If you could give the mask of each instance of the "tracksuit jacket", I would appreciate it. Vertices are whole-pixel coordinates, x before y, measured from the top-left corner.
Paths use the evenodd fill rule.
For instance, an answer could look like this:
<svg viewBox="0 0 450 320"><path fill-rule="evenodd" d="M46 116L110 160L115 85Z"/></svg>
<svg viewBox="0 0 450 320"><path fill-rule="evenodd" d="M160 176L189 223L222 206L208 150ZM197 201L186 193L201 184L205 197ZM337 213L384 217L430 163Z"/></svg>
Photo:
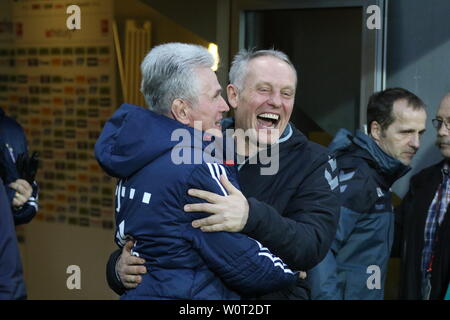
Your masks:
<svg viewBox="0 0 450 320"><path fill-rule="evenodd" d="M385 153L369 136L359 131L354 136L347 130L341 129L336 135L329 148L336 156L339 173L340 188L340 218L337 233L330 250L324 260L307 275L311 283L313 299L362 300L379 300L384 298L384 285L391 248L393 243L394 223L394 216L391 198L390 186L410 169L399 161Z"/></svg>
<svg viewBox="0 0 450 320"><path fill-rule="evenodd" d="M152 271L144 275L141 283L134 289L126 291L120 298L125 299L239 299L241 295L261 294L281 289L297 282L298 275L260 243L243 234L222 232L205 233L190 226L193 220L209 216L204 213L184 213L184 204L201 201L186 194L189 188L202 189L226 196L227 192L219 181L221 174L225 174L233 185L238 186L235 168L218 163L207 148L215 141L203 141L202 133L169 118L139 107L125 104L120 107L106 124L95 146L96 157L103 169L109 174L119 179L116 192L116 243L121 247L129 237L137 241L132 253L145 259L147 269ZM180 164L181 157L186 161Z"/></svg>
<svg viewBox="0 0 450 320"><path fill-rule="evenodd" d="M327 154L329 150L309 140L290 123L278 141L279 153L278 163L279 167L276 174L270 174L262 175L261 169L271 167L273 163L246 159L242 162L238 161L238 175L243 194L247 197L249 205L249 214L247 222L242 232L259 241L296 270L307 270L318 264L324 257L328 251L335 234L339 216L337 171L334 160ZM309 299L309 283L305 280L298 279L296 283L282 290L276 291L263 295L247 295L246 298L270 299ZM116 293L121 294L126 290L115 274L115 264L121 252L118 250L113 252L108 262L107 271L107 279L110 286ZM234 121L231 117L222 122L223 130L234 129ZM272 162L278 158L274 157Z"/></svg>

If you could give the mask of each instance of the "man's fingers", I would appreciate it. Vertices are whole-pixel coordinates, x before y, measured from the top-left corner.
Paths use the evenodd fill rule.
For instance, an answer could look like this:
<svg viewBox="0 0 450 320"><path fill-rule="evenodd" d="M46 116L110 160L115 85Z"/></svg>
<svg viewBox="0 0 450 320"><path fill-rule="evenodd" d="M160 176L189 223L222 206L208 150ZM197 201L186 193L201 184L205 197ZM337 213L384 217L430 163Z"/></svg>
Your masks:
<svg viewBox="0 0 450 320"><path fill-rule="evenodd" d="M233 194L237 192L235 191L240 191L228 180L227 176L226 176L222 174L220 178L220 181L221 183L225 188L228 192L229 194Z"/></svg>
<svg viewBox="0 0 450 320"><path fill-rule="evenodd" d="M147 271L145 266L143 265L127 265L124 269L124 274L127 275L138 275L145 274Z"/></svg>
<svg viewBox="0 0 450 320"><path fill-rule="evenodd" d="M141 258L131 255L123 257L123 262L127 267L135 265L143 265L145 262L145 260ZM127 271L126 273L128 273Z"/></svg>
<svg viewBox="0 0 450 320"><path fill-rule="evenodd" d="M131 252L131 248L132 249L134 245L134 241L128 240L122 250L122 253L127 252Z"/></svg>
<svg viewBox="0 0 450 320"><path fill-rule="evenodd" d="M204 232L214 232L223 231L227 231L227 226L224 224L212 224L214 225L205 226L201 227L201 231Z"/></svg>
<svg viewBox="0 0 450 320"><path fill-rule="evenodd" d="M124 286L127 290L136 288L138 285L138 283L130 283L127 282L123 283Z"/></svg>
<svg viewBox="0 0 450 320"><path fill-rule="evenodd" d="M123 279L123 283L124 285L127 289L134 288L140 283L142 282L142 278L141 276L125 275Z"/></svg>
<svg viewBox="0 0 450 320"><path fill-rule="evenodd" d="M22 195L17 192L16 193L13 199L13 206L18 207L23 206L27 201L29 199Z"/></svg>
<svg viewBox="0 0 450 320"><path fill-rule="evenodd" d="M194 204L189 204L184 206L184 211L187 212L201 212L213 214L220 213L220 208L217 207L217 205L206 203L198 203Z"/></svg>
<svg viewBox="0 0 450 320"><path fill-rule="evenodd" d="M17 179L17 180L9 184L9 187L13 188L15 190L24 195L28 195L28 193L31 197L32 189L32 188L30 184L26 181L22 179Z"/></svg>
<svg viewBox="0 0 450 320"><path fill-rule="evenodd" d="M197 220L195 220L192 222L192 226L195 228L203 227L208 226L216 225L223 222L223 218L219 216L214 215L209 217Z"/></svg>
<svg viewBox="0 0 450 320"><path fill-rule="evenodd" d="M221 197L221 196L218 195L214 193L202 190L194 189L189 189L188 192L189 195L194 197L202 199L210 203L215 203L219 201Z"/></svg>
<svg viewBox="0 0 450 320"><path fill-rule="evenodd" d="M32 186L26 180L22 179L17 179L15 182L19 185L20 185L23 191L27 193L32 193Z"/></svg>
<svg viewBox="0 0 450 320"><path fill-rule="evenodd" d="M17 191L17 192L21 192L22 186L16 182L13 182L8 185L8 186L13 189Z"/></svg>

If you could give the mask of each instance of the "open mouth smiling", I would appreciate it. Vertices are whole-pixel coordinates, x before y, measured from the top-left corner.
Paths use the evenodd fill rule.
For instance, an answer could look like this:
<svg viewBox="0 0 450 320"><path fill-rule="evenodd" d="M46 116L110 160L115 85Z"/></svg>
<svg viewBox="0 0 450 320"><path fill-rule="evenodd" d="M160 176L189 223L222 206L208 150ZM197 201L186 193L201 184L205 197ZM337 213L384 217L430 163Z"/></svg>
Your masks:
<svg viewBox="0 0 450 320"><path fill-rule="evenodd" d="M270 129L275 129L278 124L280 120L280 115L272 113L262 113L258 115L257 116L257 120L259 124L263 127Z"/></svg>

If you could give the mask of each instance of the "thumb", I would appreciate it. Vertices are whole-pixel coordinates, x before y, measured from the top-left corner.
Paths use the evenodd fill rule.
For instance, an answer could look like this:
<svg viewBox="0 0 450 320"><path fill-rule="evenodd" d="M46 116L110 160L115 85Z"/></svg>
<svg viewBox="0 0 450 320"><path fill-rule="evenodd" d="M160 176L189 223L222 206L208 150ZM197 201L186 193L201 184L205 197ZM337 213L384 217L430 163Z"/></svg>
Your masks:
<svg viewBox="0 0 450 320"><path fill-rule="evenodd" d="M127 252L131 252L131 248L132 249L134 245L134 241L128 240L125 245L123 249L124 250L129 251Z"/></svg>
<svg viewBox="0 0 450 320"><path fill-rule="evenodd" d="M239 190L234 187L234 186L228 179L226 175L222 174L220 178L220 181L221 183L225 188L229 194L232 194Z"/></svg>

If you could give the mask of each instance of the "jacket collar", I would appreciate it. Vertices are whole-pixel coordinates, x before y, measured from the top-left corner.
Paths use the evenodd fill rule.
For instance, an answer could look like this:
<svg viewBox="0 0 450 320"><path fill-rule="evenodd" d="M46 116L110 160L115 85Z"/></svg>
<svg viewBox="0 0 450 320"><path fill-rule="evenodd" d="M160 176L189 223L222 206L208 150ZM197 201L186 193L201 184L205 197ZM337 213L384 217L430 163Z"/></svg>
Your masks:
<svg viewBox="0 0 450 320"><path fill-rule="evenodd" d="M340 129L330 145L331 151L337 151L346 149L353 144L357 146L364 151L361 155L365 158L373 163L377 169L391 184L407 173L411 168L410 166L406 166L396 159L384 152L372 138L359 130L358 129L354 137L347 129Z"/></svg>

